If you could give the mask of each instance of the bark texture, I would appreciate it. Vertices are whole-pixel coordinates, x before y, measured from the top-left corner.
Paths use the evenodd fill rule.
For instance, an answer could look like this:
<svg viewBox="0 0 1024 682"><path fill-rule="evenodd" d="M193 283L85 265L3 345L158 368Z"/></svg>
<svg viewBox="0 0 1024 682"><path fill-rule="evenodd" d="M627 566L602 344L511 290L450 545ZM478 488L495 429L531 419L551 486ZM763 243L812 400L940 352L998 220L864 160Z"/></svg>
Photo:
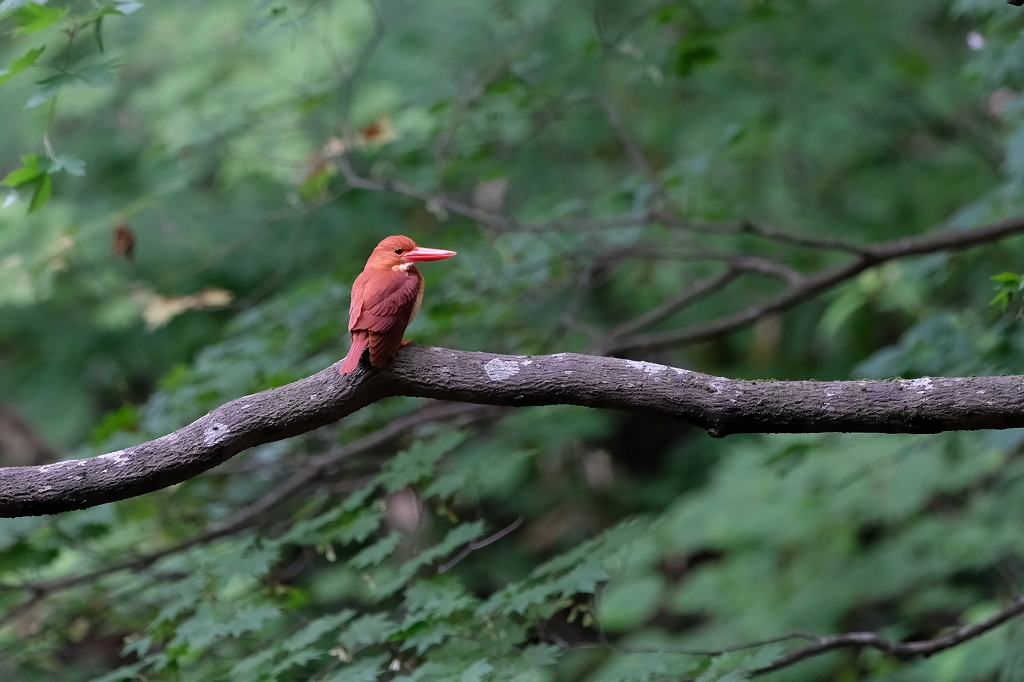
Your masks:
<svg viewBox="0 0 1024 682"><path fill-rule="evenodd" d="M734 433L832 432L927 433L954 430L996 429L1024 427L1024 376L1012 376L866 381L749 381L728 379L650 363L586 355L512 356L409 345L382 369L371 369L364 358L356 372L340 377L336 365L292 384L234 400L173 433L135 447L87 459L64 461L48 465L0 468L0 516L10 517L58 513L132 497L179 483L221 463L247 448L301 434L335 421L384 397L409 396L500 406L528 406L564 404L665 414L700 426L716 437Z"/></svg>

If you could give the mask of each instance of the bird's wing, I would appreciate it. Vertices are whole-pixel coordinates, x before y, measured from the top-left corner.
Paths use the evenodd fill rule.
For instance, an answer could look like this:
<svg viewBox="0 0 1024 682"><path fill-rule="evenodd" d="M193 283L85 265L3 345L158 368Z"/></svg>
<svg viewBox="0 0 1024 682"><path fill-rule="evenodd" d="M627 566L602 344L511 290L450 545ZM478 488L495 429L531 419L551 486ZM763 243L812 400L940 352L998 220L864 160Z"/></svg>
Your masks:
<svg viewBox="0 0 1024 682"><path fill-rule="evenodd" d="M362 310L363 294L367 273L365 269L356 279L353 283L351 290L350 312L349 331L355 330Z"/></svg>
<svg viewBox="0 0 1024 682"><path fill-rule="evenodd" d="M414 312L422 285L422 279L417 271L408 272L385 270L364 271L353 287L353 301L350 313L350 330L369 332L370 361L373 366L380 366L394 355L400 347L405 330Z"/></svg>
<svg viewBox="0 0 1024 682"><path fill-rule="evenodd" d="M350 331L358 329L380 334L388 331L397 326L402 334L409 322L422 282L419 276L413 273L386 270L364 271L353 286L353 297L350 312Z"/></svg>

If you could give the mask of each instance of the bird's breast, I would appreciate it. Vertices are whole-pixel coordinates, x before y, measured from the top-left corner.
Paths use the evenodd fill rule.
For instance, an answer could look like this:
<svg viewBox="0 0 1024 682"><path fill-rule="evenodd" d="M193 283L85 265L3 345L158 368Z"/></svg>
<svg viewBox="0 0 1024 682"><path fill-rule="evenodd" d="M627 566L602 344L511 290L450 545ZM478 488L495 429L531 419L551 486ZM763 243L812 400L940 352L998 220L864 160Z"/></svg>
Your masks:
<svg viewBox="0 0 1024 682"><path fill-rule="evenodd" d="M410 322L413 320L420 309L424 295L424 280L422 275L417 268L412 268L412 273L419 281L417 287L417 292L413 307L409 318Z"/></svg>

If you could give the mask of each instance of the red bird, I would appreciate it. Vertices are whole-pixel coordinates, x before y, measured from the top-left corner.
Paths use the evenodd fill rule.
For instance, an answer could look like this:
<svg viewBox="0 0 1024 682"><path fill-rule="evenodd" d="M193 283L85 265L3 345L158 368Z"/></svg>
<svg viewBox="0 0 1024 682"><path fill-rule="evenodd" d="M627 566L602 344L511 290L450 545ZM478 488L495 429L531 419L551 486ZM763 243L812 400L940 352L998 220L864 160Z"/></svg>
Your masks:
<svg viewBox="0 0 1024 682"><path fill-rule="evenodd" d="M357 367L364 351L369 348L371 365L375 367L383 365L405 344L402 340L405 330L420 308L424 290L424 278L414 263L446 259L456 255L454 251L418 247L412 239L400 235L386 238L377 245L352 287L349 328L352 338L351 348L340 368L340 375L348 374Z"/></svg>

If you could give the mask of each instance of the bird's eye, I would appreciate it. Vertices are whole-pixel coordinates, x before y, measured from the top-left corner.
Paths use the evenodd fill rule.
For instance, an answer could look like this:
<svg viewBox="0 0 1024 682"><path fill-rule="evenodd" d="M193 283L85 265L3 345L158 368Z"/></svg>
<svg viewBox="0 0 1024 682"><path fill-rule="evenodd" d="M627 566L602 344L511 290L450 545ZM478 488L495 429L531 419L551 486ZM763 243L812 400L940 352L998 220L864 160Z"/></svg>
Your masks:
<svg viewBox="0 0 1024 682"><path fill-rule="evenodd" d="M403 253L403 249L400 248L395 250L395 254L401 255Z"/></svg>

